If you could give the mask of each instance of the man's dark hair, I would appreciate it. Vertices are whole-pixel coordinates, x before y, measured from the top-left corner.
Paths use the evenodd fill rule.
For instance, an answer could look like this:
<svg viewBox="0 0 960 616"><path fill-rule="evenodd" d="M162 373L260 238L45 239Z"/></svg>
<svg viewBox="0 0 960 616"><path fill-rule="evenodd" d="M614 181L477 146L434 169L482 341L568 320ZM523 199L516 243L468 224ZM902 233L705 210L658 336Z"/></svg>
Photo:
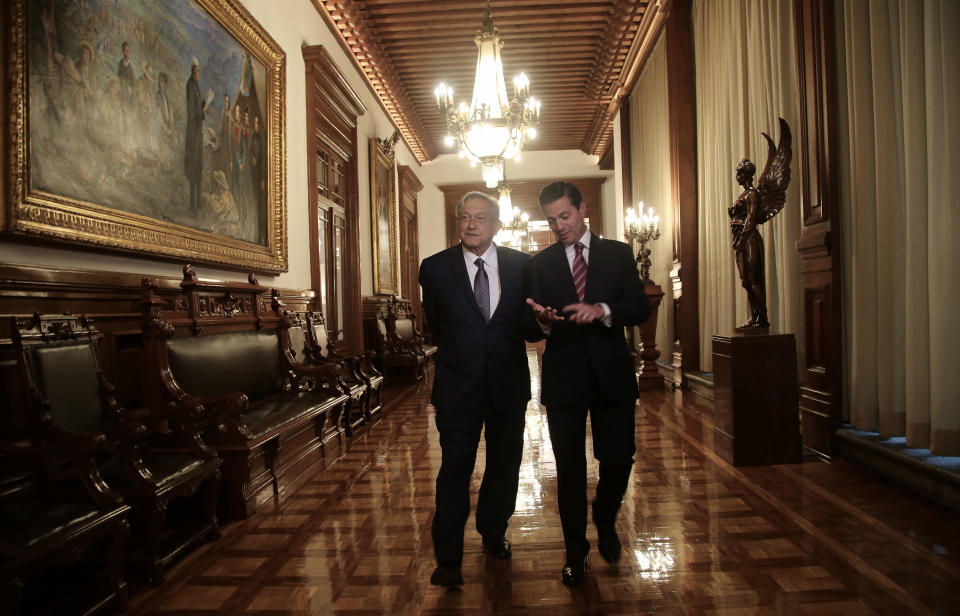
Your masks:
<svg viewBox="0 0 960 616"><path fill-rule="evenodd" d="M539 202L541 207L558 200L566 196L574 207L579 208L582 202L582 196L580 191L574 184L564 181L558 181L547 185L541 191L539 195Z"/></svg>

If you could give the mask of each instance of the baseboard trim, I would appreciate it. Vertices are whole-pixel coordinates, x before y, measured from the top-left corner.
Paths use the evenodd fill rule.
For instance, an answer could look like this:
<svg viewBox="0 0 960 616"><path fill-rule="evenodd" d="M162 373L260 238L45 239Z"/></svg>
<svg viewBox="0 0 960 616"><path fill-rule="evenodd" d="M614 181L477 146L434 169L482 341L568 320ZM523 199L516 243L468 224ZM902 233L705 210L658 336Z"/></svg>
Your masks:
<svg viewBox="0 0 960 616"><path fill-rule="evenodd" d="M907 489L919 493L952 509L960 512L960 457L933 456L928 449L907 448L904 438L881 438L878 433L842 427L836 434L841 456L845 461L875 473Z"/></svg>

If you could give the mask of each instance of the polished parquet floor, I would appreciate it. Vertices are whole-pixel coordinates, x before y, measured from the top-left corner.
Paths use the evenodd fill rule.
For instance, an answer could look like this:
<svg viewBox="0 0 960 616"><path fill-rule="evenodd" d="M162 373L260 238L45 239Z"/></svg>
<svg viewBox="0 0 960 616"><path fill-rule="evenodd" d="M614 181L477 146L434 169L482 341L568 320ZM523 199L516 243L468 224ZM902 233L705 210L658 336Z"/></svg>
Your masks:
<svg viewBox="0 0 960 616"><path fill-rule="evenodd" d="M564 558L555 498L555 468L544 414L533 402L527 410L526 441L517 509L507 534L514 546L513 558L502 562L484 555L471 518L467 526L463 589L448 591L428 584L434 566L429 529L440 453L427 386L388 390L385 416L352 440L348 453L290 493L246 520L226 526L223 538L198 550L171 569L163 586L136 592L130 614L231 615L389 615L504 614L542 616L576 615L691 614L960 614L960 515L840 462L806 461L799 465L733 468L712 453L710 407L693 394L644 393L637 406L637 462L617 526L625 547L620 566L609 566L592 551L586 584L570 590L558 579ZM477 486L484 456L482 441L475 478ZM588 451L591 476L595 478L595 463ZM587 536L596 545L592 525Z"/></svg>

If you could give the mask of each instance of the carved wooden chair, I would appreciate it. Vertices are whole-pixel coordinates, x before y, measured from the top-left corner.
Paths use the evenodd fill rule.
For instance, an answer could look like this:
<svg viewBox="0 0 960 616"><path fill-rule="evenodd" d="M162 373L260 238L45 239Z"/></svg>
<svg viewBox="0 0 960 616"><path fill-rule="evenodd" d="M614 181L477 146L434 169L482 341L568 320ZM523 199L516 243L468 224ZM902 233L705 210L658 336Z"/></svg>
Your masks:
<svg viewBox="0 0 960 616"><path fill-rule="evenodd" d="M102 480L95 457L109 449L111 438L104 430L117 428L100 415L101 400L106 391L92 361L93 338L76 317L55 323L37 318L25 325L11 318L13 340L22 387L30 401L24 431L0 437L0 603L3 613L93 613L103 609L127 606L126 582L123 577L123 567L130 530L130 506Z"/></svg>
<svg viewBox="0 0 960 616"><path fill-rule="evenodd" d="M366 384L368 391L367 401L362 410L364 420L368 420L379 413L382 409L382 402L383 376L374 364L375 352L371 350L362 352L348 357L337 354L332 340L330 340L324 317L321 312L309 312L307 318L310 345L309 349L317 358L333 359L347 362L351 366L356 379Z"/></svg>
<svg viewBox="0 0 960 616"><path fill-rule="evenodd" d="M170 561L205 539L219 537L216 502L220 481L220 458L200 440L195 419L171 407L168 413L141 417L150 427L133 420L114 400L111 387L102 373L99 355L99 334L85 319L68 316L36 316L14 328L15 345L25 367L34 408L42 421L66 433L81 434L101 430L106 436L109 455L100 455L98 462L100 474L109 486L117 490L132 508L133 533L130 560L137 567L141 567L148 581L159 584L163 579L161 571Z"/></svg>
<svg viewBox="0 0 960 616"><path fill-rule="evenodd" d="M308 333L310 326L308 318L296 312L285 312L284 315L290 324L287 330L290 351L294 360L305 365L335 364L339 366L338 384L351 399L340 419L340 425L348 436L352 436L357 427L364 421L365 413L369 398L369 390L367 385L359 376L354 362L318 353L314 346L312 336Z"/></svg>
<svg viewBox="0 0 960 616"><path fill-rule="evenodd" d="M377 318L377 350L382 372L389 378L397 377L415 382L424 380L428 361L428 356L424 349L424 338L417 329L412 314L408 313L398 302L391 302L384 314Z"/></svg>

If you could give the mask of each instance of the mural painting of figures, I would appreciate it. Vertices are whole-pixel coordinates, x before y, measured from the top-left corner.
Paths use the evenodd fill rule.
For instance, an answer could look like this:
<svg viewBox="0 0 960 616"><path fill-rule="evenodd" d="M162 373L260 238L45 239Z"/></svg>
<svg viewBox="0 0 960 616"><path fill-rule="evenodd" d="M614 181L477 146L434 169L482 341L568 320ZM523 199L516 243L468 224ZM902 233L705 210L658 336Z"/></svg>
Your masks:
<svg viewBox="0 0 960 616"><path fill-rule="evenodd" d="M47 0L28 3L28 78L30 112L31 176L33 188L113 209L266 246L267 238L267 168L262 154L251 153L265 142L258 132L266 117L265 104L257 93L266 91L266 69L209 13L192 0L172 0L148 3L131 0ZM223 95L215 103L214 91Z"/></svg>
<svg viewBox="0 0 960 616"><path fill-rule="evenodd" d="M187 178L189 184L190 198L190 207L199 213L200 207L200 187L203 164L203 122L209 107L205 102L199 87L199 61L194 57L191 66L191 74L186 83L186 98L185 105L187 113L186 129L184 151L184 174Z"/></svg>

